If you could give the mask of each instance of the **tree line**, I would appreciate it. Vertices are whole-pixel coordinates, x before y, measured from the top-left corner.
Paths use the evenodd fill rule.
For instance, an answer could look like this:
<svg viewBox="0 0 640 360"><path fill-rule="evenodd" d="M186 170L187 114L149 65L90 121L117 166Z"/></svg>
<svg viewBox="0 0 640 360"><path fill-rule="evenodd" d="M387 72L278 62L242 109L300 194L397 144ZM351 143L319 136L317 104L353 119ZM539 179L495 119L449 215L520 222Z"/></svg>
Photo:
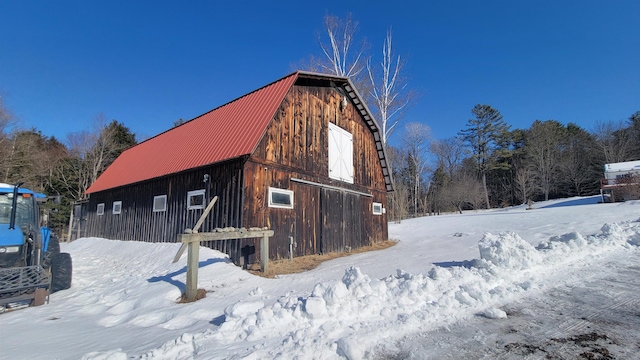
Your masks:
<svg viewBox="0 0 640 360"><path fill-rule="evenodd" d="M640 112L631 115L628 121L600 122L591 132L573 123L565 125L556 120L536 121L527 129L512 129L497 109L485 104L478 104L471 109L472 116L456 136L447 139L433 140L428 125L420 123L405 124L403 138L398 146L390 146L388 141L407 111L417 102L419 94L411 89L404 74L405 60L394 52L391 27L387 32L378 65L374 65L375 56L369 52L369 43L357 35L358 23L348 14L344 19L331 14L324 17L324 31L318 34L321 56L312 56L302 68L349 77L364 98L378 121L394 179L395 191L389 195L389 214L391 219L400 219L410 216L474 209L509 206L553 198L598 194L605 164L640 159Z"/></svg>
<svg viewBox="0 0 640 360"><path fill-rule="evenodd" d="M47 194L51 199L44 206L48 213L48 226L61 236L68 225L72 204L84 198L84 193L97 178L124 150L137 143L135 136L124 124L114 120L106 124L103 114L94 119L94 130L67 134L66 144L53 136L47 136L35 128L24 130L15 127L16 122L9 110L4 107L0 97L0 182L11 184L22 182L24 187Z"/></svg>
<svg viewBox="0 0 640 360"><path fill-rule="evenodd" d="M627 121L610 121L598 123L590 132L573 123L565 125L556 120L536 121L527 129L511 129L498 110L489 105L477 104L471 111L472 116L456 136L444 139L432 139L428 125L414 122L405 124L401 143L394 146L385 144L393 175L395 191L389 194L389 219L394 220L424 215L484 208L492 208L524 204L529 201L598 194L605 164L640 159L640 111L631 115ZM85 191L110 164L125 150L137 143L135 135L123 124L115 120L107 123L102 115L95 118L93 130L67 134L66 144L51 136L46 136L36 129L20 130L13 127L15 121L0 100L0 182L11 184L23 182L25 186L54 198L45 205L49 210L49 226L60 234L67 228L72 204L84 198Z"/></svg>
<svg viewBox="0 0 640 360"><path fill-rule="evenodd" d="M536 120L528 129L512 129L497 109L485 104L478 104L471 109L472 116L455 137L438 140L432 139L427 124L410 123L405 126L405 135L400 145L387 147L394 178L395 192L390 195L390 219L396 220L408 217L474 209L503 207L550 199L598 194L604 170L604 164L636 160L640 159L640 111L631 115L627 121L616 121L599 122L591 132L573 123L565 125L555 120Z"/></svg>

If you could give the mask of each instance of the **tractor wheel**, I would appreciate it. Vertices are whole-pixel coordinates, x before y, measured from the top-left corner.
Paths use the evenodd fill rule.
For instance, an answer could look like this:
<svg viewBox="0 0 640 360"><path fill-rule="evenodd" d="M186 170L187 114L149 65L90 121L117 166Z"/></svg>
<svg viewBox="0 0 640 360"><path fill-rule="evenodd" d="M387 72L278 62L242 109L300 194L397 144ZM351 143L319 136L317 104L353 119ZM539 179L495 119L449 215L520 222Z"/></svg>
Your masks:
<svg viewBox="0 0 640 360"><path fill-rule="evenodd" d="M71 257L69 253L56 253L58 254L53 254L51 264L51 273L52 277L51 286L51 293L61 290L69 289L71 287L72 275L72 261Z"/></svg>
<svg viewBox="0 0 640 360"><path fill-rule="evenodd" d="M46 252L44 253L44 257L42 262L42 266L46 269L49 269L51 266L53 255L56 254L60 253L60 246L58 238L52 233L50 237L48 248Z"/></svg>

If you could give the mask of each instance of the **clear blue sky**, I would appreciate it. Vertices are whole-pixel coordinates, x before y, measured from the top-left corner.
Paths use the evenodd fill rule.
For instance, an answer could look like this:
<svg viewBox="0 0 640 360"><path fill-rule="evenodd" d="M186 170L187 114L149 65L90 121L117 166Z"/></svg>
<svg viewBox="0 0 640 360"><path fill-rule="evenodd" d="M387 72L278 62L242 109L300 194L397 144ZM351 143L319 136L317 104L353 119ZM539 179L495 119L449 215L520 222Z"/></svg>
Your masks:
<svg viewBox="0 0 640 360"><path fill-rule="evenodd" d="M130 128L142 140L168 129L179 117L188 120L290 73L294 65L312 54L321 55L316 35L323 30L323 16L328 13L344 17L349 11L360 24L358 35L366 38L377 61L387 28L393 27L395 49L408 60L405 75L410 78L410 86L422 93L421 99L403 120L428 123L436 138L451 137L464 128L474 104L489 104L498 109L513 128L527 128L535 119L577 123L590 131L597 121L625 120L640 107L640 0L524 1L314 1L56 1L0 0L0 93L6 107L16 115L22 128L35 128L64 141L68 133L92 129L93 119L102 112L107 120L116 119Z"/></svg>

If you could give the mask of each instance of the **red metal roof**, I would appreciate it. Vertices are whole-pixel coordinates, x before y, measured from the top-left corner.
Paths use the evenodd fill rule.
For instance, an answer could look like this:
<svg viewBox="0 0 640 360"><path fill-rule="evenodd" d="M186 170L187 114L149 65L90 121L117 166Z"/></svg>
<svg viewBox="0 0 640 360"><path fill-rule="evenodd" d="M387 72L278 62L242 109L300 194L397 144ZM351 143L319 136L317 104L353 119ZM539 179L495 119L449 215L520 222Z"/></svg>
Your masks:
<svg viewBox="0 0 640 360"><path fill-rule="evenodd" d="M88 189L86 193L93 193L174 173L251 154L264 134L268 125L288 91L297 79L299 73L296 72L215 109L194 119L145 141L123 152Z"/></svg>

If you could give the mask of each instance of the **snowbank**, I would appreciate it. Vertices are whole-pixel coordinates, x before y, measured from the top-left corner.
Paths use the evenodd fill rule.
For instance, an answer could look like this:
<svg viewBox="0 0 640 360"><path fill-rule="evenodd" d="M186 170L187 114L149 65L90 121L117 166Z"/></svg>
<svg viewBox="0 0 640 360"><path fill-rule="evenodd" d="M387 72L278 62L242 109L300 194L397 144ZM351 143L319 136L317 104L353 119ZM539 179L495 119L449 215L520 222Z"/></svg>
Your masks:
<svg viewBox="0 0 640 360"><path fill-rule="evenodd" d="M507 232L495 235L487 233L479 243L480 258L470 267L433 267L425 274L410 274L398 269L396 275L380 279L372 279L356 267L347 268L341 280L318 283L308 296L282 296L274 305L266 306L261 302L241 301L225 309L226 321L210 335L217 343L228 344L244 341L261 342L271 339L282 339L279 346L269 349L253 348L249 351L258 357L275 357L286 353L287 357L312 358L344 357L350 359L361 359L383 338L401 336L403 326L413 333L418 329L423 331L443 324L455 322L476 314L491 319L507 318L506 312L500 309L500 304L530 290L540 288L546 277L561 268L564 263L570 262L565 255L583 256L635 244L640 235L640 228L636 223L624 230L617 224L605 224L600 234L584 237L576 232L554 237L536 249L515 233Z"/></svg>

